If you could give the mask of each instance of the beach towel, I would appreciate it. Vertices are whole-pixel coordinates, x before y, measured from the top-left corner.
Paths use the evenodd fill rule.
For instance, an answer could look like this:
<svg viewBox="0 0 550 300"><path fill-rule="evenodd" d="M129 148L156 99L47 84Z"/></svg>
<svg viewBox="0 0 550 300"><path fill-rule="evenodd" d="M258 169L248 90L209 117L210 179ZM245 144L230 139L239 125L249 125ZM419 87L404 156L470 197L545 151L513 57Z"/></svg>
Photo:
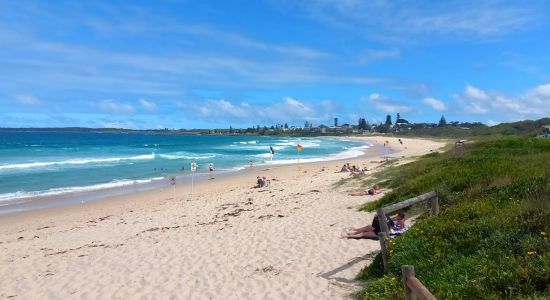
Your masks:
<svg viewBox="0 0 550 300"><path fill-rule="evenodd" d="M397 236L403 233L409 229L411 227L409 226L405 226L404 228L400 229L390 229L390 236L393 237Z"/></svg>

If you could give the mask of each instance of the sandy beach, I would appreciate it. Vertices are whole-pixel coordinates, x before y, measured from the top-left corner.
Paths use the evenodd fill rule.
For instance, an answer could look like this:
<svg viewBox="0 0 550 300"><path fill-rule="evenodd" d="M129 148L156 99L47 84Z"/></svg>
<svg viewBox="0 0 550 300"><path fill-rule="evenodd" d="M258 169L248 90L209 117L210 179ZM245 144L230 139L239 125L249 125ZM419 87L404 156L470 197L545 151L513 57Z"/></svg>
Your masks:
<svg viewBox="0 0 550 300"><path fill-rule="evenodd" d="M273 167L257 166L240 175L205 181L196 185L193 196L188 185L178 185L174 201L171 187L114 197L103 201L9 215L0 217L0 256L2 285L0 298L19 299L297 299L336 299L345 298L360 290L360 285L354 279L360 270L370 262L379 249L379 242L372 240L349 240L339 238L343 229L370 223L373 213L357 212L357 206L383 195L351 197L346 194L352 187L333 188L335 183L350 173L339 173L343 161L331 161L309 164ZM387 140L396 153L392 154L400 163L443 147L445 142L403 138L403 146L393 137L360 137L380 145ZM374 170L380 167L382 152L373 150L365 156L347 161ZM257 176L265 176L272 181L269 188L252 189Z"/></svg>

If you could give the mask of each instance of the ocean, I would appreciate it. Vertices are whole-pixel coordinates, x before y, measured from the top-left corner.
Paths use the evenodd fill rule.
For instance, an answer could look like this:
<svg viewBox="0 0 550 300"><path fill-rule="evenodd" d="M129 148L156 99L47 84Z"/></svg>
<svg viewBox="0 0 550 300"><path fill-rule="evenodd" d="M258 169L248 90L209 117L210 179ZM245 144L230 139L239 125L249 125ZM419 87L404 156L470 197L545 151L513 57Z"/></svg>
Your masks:
<svg viewBox="0 0 550 300"><path fill-rule="evenodd" d="M297 163L298 157L297 144L303 145L303 149L300 153L300 161L304 163L308 162L343 159L360 156L369 145L362 142L343 139L290 137L195 135L178 135L71 132L26 132L0 131L0 207L42 197L82 193L128 186L164 186L169 185L168 177L177 176L179 182L191 176L191 163L197 163L196 176L207 174L209 164L213 164L215 174L229 174L249 167L251 160L254 166L288 164ZM275 150L272 161L270 157L270 146Z"/></svg>

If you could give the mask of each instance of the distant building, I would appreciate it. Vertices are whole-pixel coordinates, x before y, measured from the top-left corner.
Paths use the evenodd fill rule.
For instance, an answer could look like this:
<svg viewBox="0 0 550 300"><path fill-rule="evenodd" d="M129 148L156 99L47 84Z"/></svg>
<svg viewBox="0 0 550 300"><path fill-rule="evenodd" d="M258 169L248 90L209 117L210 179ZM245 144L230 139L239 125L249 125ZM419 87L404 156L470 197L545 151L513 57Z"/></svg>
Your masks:
<svg viewBox="0 0 550 300"><path fill-rule="evenodd" d="M401 117L399 113L397 113L397 117L394 125L393 128L394 131L399 131L402 129L411 129L411 123L405 119Z"/></svg>

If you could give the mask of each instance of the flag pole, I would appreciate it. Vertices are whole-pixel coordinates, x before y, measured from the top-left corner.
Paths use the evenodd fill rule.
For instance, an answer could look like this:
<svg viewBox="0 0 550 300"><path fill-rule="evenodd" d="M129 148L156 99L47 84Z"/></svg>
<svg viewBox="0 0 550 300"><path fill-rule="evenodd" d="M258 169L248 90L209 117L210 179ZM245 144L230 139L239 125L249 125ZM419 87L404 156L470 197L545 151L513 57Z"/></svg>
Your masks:
<svg viewBox="0 0 550 300"><path fill-rule="evenodd" d="M298 169L301 169L300 162L300 152L302 151L303 147L299 144L297 145L298 157Z"/></svg>
<svg viewBox="0 0 550 300"><path fill-rule="evenodd" d="M300 169L301 168L300 163L300 152L301 152L299 147L297 148L298 152L298 169Z"/></svg>
<svg viewBox="0 0 550 300"><path fill-rule="evenodd" d="M191 194L191 198L193 198L194 192L194 179L195 173L197 166L198 165L194 162L191 163L192 179L192 185Z"/></svg>

